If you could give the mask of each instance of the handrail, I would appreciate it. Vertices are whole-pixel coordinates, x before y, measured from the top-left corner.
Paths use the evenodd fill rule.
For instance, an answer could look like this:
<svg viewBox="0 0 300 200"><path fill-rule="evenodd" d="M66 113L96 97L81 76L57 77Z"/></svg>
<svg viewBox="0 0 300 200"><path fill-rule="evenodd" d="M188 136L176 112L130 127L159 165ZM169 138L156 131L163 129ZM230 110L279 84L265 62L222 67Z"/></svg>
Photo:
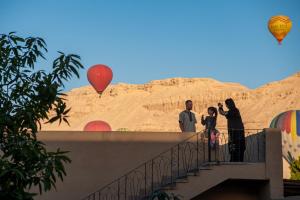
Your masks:
<svg viewBox="0 0 300 200"><path fill-rule="evenodd" d="M169 151L170 151L170 149L174 148L174 147L184 143L194 137L198 134L202 133L204 132L198 132L180 142L179 143L164 151L155 156L151 159L150 160L156 159L156 158ZM119 180L119 179L124 177L140 167L145 165L145 163L149 162L149 160L145 162L143 162L143 163L139 165L135 168L126 173L122 176L114 180L108 184L107 184L101 188L94 192L98 192L100 191L107 186L116 181Z"/></svg>
<svg viewBox="0 0 300 200"><path fill-rule="evenodd" d="M249 134L248 130L253 132L253 128L244 130L247 137L246 139L240 139L241 144L229 140L223 132L216 136L216 140L210 139L213 137L208 137L206 132L202 131L194 134L179 143L164 151L126 173L122 176L118 178L94 192L86 196L83 200L104 200L108 199L127 200L125 199L133 200L146 199L154 190L161 189L167 186L172 186L177 179L186 177L189 173L193 173L199 171L200 167L209 162L217 161L218 162L225 162L232 159L232 146L236 146L233 148L243 148L242 141L246 147L246 151L241 153L245 156L245 161L249 160L251 162L260 162L264 161L264 151L259 149L264 149L264 139L259 138L264 136L264 134ZM255 129L256 133L259 133L260 129ZM239 134L239 130L233 130Z"/></svg>

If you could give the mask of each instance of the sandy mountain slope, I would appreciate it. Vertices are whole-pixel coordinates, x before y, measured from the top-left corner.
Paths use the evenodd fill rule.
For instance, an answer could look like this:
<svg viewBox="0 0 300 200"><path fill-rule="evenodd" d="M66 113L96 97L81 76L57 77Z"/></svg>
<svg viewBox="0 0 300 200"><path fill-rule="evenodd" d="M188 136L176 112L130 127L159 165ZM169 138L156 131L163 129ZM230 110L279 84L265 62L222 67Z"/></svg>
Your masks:
<svg viewBox="0 0 300 200"><path fill-rule="evenodd" d="M68 92L68 106L72 108L69 119L71 126L64 124L58 125L58 123L43 126L42 130L82 130L86 123L93 120L103 120L109 123L114 131L121 129L133 131L179 131L178 122L178 115L184 108L184 104L185 100L190 99L194 102L194 111L198 120L197 130L199 131L203 128L199 121L202 114L207 114L207 107L212 106L217 106L217 102L223 102L226 98L230 97L234 99L241 113L246 128L251 129L261 129L269 126L271 120L279 113L287 110L296 109L300 109L300 72L292 76L280 81L272 82L253 90L237 83L225 83L215 80L207 78L174 78L162 80L157 80L144 84L135 85L121 83L109 86L100 99L92 87L88 86L74 89ZM223 116L218 116L218 128L226 127L226 121Z"/></svg>

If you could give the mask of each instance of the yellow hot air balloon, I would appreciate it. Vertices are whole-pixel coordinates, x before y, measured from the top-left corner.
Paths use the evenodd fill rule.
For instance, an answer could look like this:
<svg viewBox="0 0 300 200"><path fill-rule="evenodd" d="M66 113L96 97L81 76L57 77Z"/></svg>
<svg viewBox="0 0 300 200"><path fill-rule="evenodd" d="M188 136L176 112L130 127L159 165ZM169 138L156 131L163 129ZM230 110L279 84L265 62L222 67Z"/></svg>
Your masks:
<svg viewBox="0 0 300 200"><path fill-rule="evenodd" d="M274 16L269 20L268 25L269 30L278 41L280 45L281 43L281 42L289 32L292 26L292 23L288 16L277 15L279 16Z"/></svg>

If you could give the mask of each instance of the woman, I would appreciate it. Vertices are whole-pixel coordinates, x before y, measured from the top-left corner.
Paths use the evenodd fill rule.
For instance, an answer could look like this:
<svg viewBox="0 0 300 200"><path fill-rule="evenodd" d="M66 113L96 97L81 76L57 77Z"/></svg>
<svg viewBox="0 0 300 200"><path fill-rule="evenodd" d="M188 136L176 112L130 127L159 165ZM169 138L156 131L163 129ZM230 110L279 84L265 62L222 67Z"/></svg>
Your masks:
<svg viewBox="0 0 300 200"><path fill-rule="evenodd" d="M245 144L245 140L244 127L241 116L239 111L236 107L234 101L230 98L225 100L225 104L228 109L228 111L224 111L223 109L223 105L220 103L218 103L219 111L220 114L225 116L227 118L227 122L229 138L228 144L229 148L230 156L231 154L230 162L243 162L244 158Z"/></svg>

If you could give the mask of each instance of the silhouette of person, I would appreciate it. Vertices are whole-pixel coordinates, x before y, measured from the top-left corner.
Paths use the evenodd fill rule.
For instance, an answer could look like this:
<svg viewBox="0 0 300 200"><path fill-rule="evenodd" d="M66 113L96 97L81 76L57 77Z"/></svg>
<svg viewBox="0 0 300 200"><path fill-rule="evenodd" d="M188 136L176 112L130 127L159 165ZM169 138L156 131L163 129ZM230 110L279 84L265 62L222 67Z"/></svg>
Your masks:
<svg viewBox="0 0 300 200"><path fill-rule="evenodd" d="M244 126L239 110L236 106L232 98L230 98L225 100L225 104L228 109L228 111L224 111L223 109L223 105L220 103L218 103L219 111L219 113L227 118L227 122L229 138L228 144L230 155L230 162L243 162L244 158L244 152L246 148L245 143L245 139Z"/></svg>
<svg viewBox="0 0 300 200"><path fill-rule="evenodd" d="M191 111L193 107L193 104L191 100L188 100L185 102L186 110L182 111L179 115L179 126L182 132L196 132L196 127L195 125L197 122L196 118L194 113L192 112Z"/></svg>

